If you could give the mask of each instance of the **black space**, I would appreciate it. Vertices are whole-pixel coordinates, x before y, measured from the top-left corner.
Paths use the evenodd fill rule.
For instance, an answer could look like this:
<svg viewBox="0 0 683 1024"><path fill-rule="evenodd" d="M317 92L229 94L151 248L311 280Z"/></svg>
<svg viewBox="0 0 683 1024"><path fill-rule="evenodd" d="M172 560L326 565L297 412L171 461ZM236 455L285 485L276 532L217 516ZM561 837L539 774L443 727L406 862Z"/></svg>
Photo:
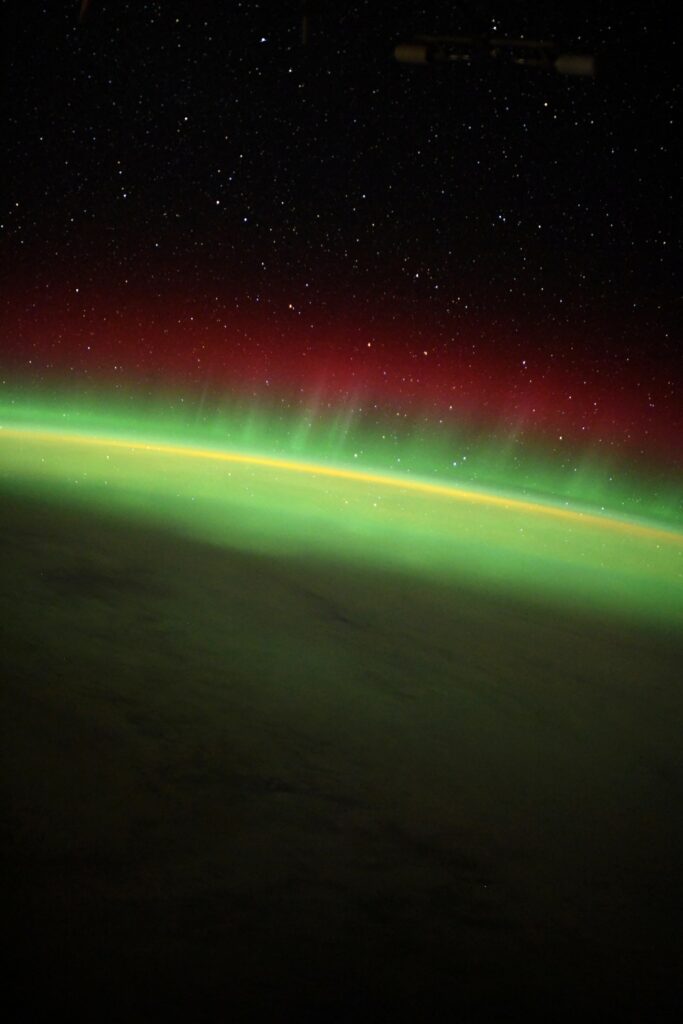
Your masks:
<svg viewBox="0 0 683 1024"><path fill-rule="evenodd" d="M676 209L675 44L665 14L611 2L585 8L534 3L401 5L313 3L309 46L301 46L299 3L93 3L79 24L72 5L11 5L5 15L6 149L11 175L4 220L15 274L115 282L133 274L161 292L181 279L208 297L220 286L262 290L266 301L305 281L311 307L329 301L358 303L369 316L382 303L442 322L472 312L532 313L543 325L639 315L652 343L664 349L677 295L674 223ZM417 34L465 32L553 39L568 49L597 55L598 76L594 81L489 63L409 67L393 60L393 46Z"/></svg>

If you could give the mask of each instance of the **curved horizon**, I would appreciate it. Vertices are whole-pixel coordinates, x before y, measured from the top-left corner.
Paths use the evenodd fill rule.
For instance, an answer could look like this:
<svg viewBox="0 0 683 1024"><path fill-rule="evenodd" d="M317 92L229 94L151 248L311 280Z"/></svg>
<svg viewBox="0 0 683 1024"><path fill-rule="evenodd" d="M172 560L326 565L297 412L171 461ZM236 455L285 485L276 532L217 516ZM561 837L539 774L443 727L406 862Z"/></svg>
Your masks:
<svg viewBox="0 0 683 1024"><path fill-rule="evenodd" d="M509 494L504 496L490 491L433 483L412 477L357 470L307 461L302 461L242 452L173 444L149 440L140 440L26 428L8 428L0 425L0 438L26 439L58 443L108 447L214 461L256 466L363 483L369 483L467 502L507 508L568 520L578 523L624 531L637 535L679 544L683 544L683 532L643 523L609 513L601 514L577 508L568 508L540 501L534 501Z"/></svg>

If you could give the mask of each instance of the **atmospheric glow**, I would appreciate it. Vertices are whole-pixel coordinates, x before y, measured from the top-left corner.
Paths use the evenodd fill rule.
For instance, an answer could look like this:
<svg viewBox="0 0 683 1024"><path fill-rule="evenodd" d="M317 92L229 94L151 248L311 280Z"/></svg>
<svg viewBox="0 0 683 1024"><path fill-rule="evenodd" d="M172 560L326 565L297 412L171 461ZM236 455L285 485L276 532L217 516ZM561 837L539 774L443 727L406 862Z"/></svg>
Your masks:
<svg viewBox="0 0 683 1024"><path fill-rule="evenodd" d="M81 445L149 452L181 457L239 464L371 484L431 495L474 504L482 504L569 520L573 522L616 530L647 537L679 546L683 543L683 534L650 526L536 502L525 501L518 498L449 486L432 484L426 481L364 472L284 459L141 441L123 440L39 431L3 429L0 438L69 445Z"/></svg>
<svg viewBox="0 0 683 1024"><path fill-rule="evenodd" d="M404 573L450 587L475 587L567 608L578 607L671 622L683 622L683 533L662 523L598 512L561 496L554 500L535 500L510 488L476 488L432 481L413 473L399 474L273 454L194 445L173 440L158 439L163 430L152 416L137 420L137 437L126 423L126 437L12 425L5 414L0 436L0 484L6 491L83 505L98 511L182 533L201 541L264 555L318 561L322 572L336 565L370 567Z"/></svg>

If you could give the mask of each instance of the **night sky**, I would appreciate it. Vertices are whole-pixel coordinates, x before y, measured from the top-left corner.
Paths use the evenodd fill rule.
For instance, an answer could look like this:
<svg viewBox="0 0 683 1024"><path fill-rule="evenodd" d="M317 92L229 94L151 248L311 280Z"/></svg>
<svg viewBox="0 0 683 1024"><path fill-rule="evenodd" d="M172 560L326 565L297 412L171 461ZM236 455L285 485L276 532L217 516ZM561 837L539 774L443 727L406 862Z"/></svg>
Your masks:
<svg viewBox="0 0 683 1024"><path fill-rule="evenodd" d="M681 415L676 295L674 112L677 89L669 34L658 15L631 14L615 2L583 14L538 3L419 5L396 14L379 4L313 4L309 44L301 46L301 4L96 3L78 20L78 5L14 5L6 15L5 149L8 171L3 214L3 363L26 384L106 382L117 388L151 388L169 380L182 389L234 389L297 404L313 391L335 406L367 400L393 410L468 417L548 440L551 452L562 458L562 444L629 452L629 458L678 470ZM407 66L393 60L393 47L421 33L474 33L556 39L561 48L598 56L598 77L593 80L495 64Z"/></svg>

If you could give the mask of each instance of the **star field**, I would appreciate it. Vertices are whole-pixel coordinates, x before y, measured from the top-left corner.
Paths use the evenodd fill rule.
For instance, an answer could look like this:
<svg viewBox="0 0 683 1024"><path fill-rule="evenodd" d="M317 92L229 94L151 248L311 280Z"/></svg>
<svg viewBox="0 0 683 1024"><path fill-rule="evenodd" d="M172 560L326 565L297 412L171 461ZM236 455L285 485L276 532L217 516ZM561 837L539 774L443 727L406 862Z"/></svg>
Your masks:
<svg viewBox="0 0 683 1024"><path fill-rule="evenodd" d="M370 4L312 5L310 41L302 46L298 4L175 5L95 2L79 22L76 11L46 5L10 14L8 127L11 180L3 215L5 288L3 364L25 382L105 380L114 389L155 387L167 377L192 394L219 388L279 397L288 407L318 399L333 404L387 407L399 414L489 420L518 437L545 435L560 458L565 441L680 469L673 440L681 430L680 368L675 321L674 152L677 82L669 70L667 35L644 15L610 3L587 16L572 8L551 12L541 4L429 6L397 15ZM417 32L462 32L556 39L570 49L597 54L597 79L574 79L526 68L481 66L406 67L393 60L393 45Z"/></svg>

